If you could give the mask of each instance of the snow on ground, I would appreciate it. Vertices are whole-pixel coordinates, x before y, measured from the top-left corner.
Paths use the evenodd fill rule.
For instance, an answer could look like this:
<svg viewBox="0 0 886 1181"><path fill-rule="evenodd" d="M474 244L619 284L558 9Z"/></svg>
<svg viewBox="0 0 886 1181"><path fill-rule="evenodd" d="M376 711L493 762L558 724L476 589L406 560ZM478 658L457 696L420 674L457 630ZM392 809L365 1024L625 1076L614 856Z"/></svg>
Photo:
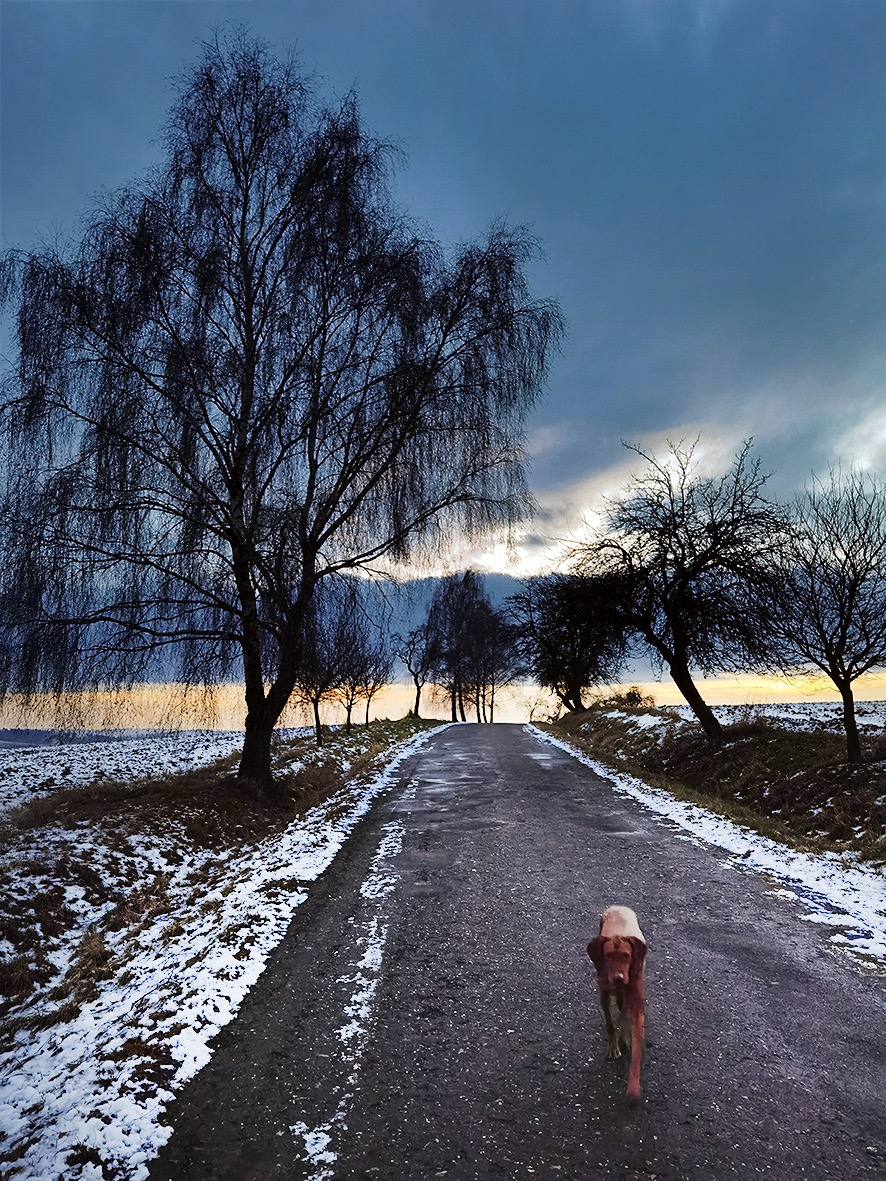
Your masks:
<svg viewBox="0 0 886 1181"><path fill-rule="evenodd" d="M766 718L794 730L807 731L824 731L843 735L842 704L821 701L789 703L782 702L713 706L714 713L722 723L728 725L758 717ZM855 713L859 730L863 733L880 733L886 730L886 701L860 701L855 703ZM687 721L694 720L688 705L669 707Z"/></svg>
<svg viewBox="0 0 886 1181"><path fill-rule="evenodd" d="M123 782L188 771L228 756L242 745L242 732L198 730L168 733L155 732L136 736L123 735L93 742L51 742L45 745L0 747L0 813L61 789L88 785L102 780Z"/></svg>
<svg viewBox="0 0 886 1181"><path fill-rule="evenodd" d="M33 1181L61 1177L68 1181L147 1177L147 1163L172 1132L162 1124L162 1112L171 1098L210 1058L209 1040L234 1016L313 882L327 867L375 798L393 781L398 765L437 731L425 731L397 747L385 769L365 783L348 785L277 836L229 855L191 849L183 858L175 838L129 834L124 846L118 833L112 841L99 823L79 824L70 829L49 826L15 839L3 857L45 865L75 856L113 882L124 858L140 861L139 878L162 892L162 907L147 920L103 935L113 963L124 969L97 983L95 995L70 1016L60 1011L48 1029L21 1028L0 1060L0 1154L10 1163L6 1178ZM53 949L57 985L72 964L77 945L102 916L79 887L68 887L70 908L79 920ZM130 758L143 758L148 774L156 774L167 737L133 746ZM71 765L66 781L83 782L71 748L41 751L49 766ZM15 1017L45 1015L52 1010L51 987L44 987ZM17 798L15 772L6 776L9 798ZM206 740L205 759L217 757L219 748ZM81 746L76 749L87 761L97 753ZM131 863L124 880L132 881Z"/></svg>
<svg viewBox="0 0 886 1181"><path fill-rule="evenodd" d="M617 718L629 724L642 729L656 728L667 723L667 717L661 713L655 714L646 713L642 714L629 713L622 710L610 710L603 715L612 718Z"/></svg>
<svg viewBox="0 0 886 1181"><path fill-rule="evenodd" d="M844 730L841 704L832 702L799 702L795 703L774 702L738 705L712 705L713 713L723 725L731 725L760 718L796 731L844 734ZM682 723L697 724L689 705L666 706L657 713L639 713L622 709L610 709L603 716L615 718L641 729L665 728ZM886 701L870 702L862 701L855 704L856 721L862 734L878 734L886 731Z"/></svg>
<svg viewBox="0 0 886 1181"><path fill-rule="evenodd" d="M613 784L614 790L631 797L703 841L729 851L731 864L768 874L781 882L782 890L797 898L808 911L807 920L835 927L831 942L867 960L886 961L886 876L847 853L814 854L797 852L701 807L678 800L670 794L603 765L570 744L532 726L526 727L536 738L564 750ZM805 706L797 707L806 714Z"/></svg>
<svg viewBox="0 0 886 1181"><path fill-rule="evenodd" d="M52 995L113 903L98 903L87 885L67 884L64 901L72 920L64 931L40 933L54 972L12 1015L29 1020L0 1055L0 1156L7 1162L10 1181L142 1179L148 1163L171 1132L161 1123L168 1100L211 1056L210 1039L234 1016L313 882L324 871L376 797L393 781L399 763L436 731L422 733L396 749L385 771L364 783L347 786L275 837L224 855L183 843L180 832L113 832L98 821L66 828L55 824L16 834L0 856L0 869L30 897L59 888L52 866L76 864L100 875L107 895L124 893L138 880L148 899L144 915L117 930L102 929L111 970L81 1007L66 1013ZM726 849L731 863L769 874L806 907L810 920L832 925L834 944L865 957L886 960L886 879L850 856L800 854L598 763L563 742L529 726L537 739L564 748L629 795L697 838ZM231 753L242 739L240 734L205 732L130 736L111 741L0 750L0 811L64 787L109 780L129 780L194 767ZM340 1034L357 1070L366 1034L366 1005L371 1001L384 934L381 912L361 937L365 953ZM334 1158L333 1139L346 1114L346 1096L320 1127L292 1127L297 1147L321 1177ZM798 728L839 727L839 707L820 704L754 708ZM886 721L885 703L860 703L861 723L880 730ZM385 846L366 888L387 889ZM718 707L725 722L747 716L747 707ZM0 962L15 954L11 944L0 934ZM630 715L651 727L651 715ZM400 835L394 827L386 838L395 844Z"/></svg>
<svg viewBox="0 0 886 1181"><path fill-rule="evenodd" d="M392 820L382 827L382 837L360 892L367 905L367 913L362 916L354 932L355 944L364 950L355 973L347 982L352 985L351 997L344 1009L344 1022L337 1031L349 1072L346 1087L333 1091L334 1107L320 1124L312 1128L301 1121L289 1127L300 1155L307 1168L309 1181L333 1181L338 1139L347 1126L347 1115L355 1093L363 1054L368 1043L375 994L379 981L388 928L385 903L397 884L399 876L393 866L393 860L402 848L405 830L400 820ZM412 784L403 795L403 800L414 798L415 788Z"/></svg>

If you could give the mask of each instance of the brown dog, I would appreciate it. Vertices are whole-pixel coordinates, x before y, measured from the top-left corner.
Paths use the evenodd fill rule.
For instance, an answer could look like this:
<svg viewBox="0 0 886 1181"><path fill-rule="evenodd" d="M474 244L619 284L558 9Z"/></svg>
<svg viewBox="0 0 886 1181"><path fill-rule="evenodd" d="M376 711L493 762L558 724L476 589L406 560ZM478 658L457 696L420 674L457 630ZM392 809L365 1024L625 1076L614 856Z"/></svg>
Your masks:
<svg viewBox="0 0 886 1181"><path fill-rule="evenodd" d="M645 996L643 971L646 951L646 942L633 909L622 906L611 906L602 915L599 935L589 943L587 951L596 969L600 1000L604 1016L607 1038L607 1059L617 1059L628 1047L626 1021L630 1022L631 1060L627 1090L627 1098L636 1102L640 1093L640 1070L642 1058L645 1020L644 1013ZM614 1020L613 1001L617 1005L618 1019Z"/></svg>

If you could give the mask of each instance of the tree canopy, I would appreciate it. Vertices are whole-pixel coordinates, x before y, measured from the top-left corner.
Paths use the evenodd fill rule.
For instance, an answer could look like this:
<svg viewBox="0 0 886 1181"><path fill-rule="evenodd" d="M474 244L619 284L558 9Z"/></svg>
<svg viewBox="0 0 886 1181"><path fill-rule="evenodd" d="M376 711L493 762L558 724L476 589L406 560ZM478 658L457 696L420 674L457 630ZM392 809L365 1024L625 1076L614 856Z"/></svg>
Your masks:
<svg viewBox="0 0 886 1181"><path fill-rule="evenodd" d="M778 576L766 608L768 646L777 667L786 672L809 671L829 677L841 695L849 762L861 762L861 744L855 713L853 684L865 672L886 665L886 489L879 479L859 471L833 471L827 481L815 480L794 503L788 539L777 557Z"/></svg>
<svg viewBox="0 0 886 1181"><path fill-rule="evenodd" d="M540 685L550 690L570 712L581 712L585 707L584 695L591 687L616 680L624 664L627 646L626 625L618 603L617 588L607 574L590 577L571 574L555 573L527 581L523 590L509 599L507 603L527 670Z"/></svg>

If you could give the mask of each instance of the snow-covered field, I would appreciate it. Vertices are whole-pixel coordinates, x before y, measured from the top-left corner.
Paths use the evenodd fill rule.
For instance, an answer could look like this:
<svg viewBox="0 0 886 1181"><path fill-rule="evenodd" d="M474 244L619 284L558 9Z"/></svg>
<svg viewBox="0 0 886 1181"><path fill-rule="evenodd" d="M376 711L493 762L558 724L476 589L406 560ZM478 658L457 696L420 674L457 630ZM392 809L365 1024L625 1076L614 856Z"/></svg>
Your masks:
<svg viewBox="0 0 886 1181"><path fill-rule="evenodd" d="M191 730L180 732L150 732L132 736L124 734L95 741L53 741L43 745L20 745L0 747L0 814L29 801L66 788L82 786L101 781L126 782L188 771L227 757L242 746L242 731ZM278 737L283 740L308 731L291 729L278 731Z"/></svg>
<svg viewBox="0 0 886 1181"><path fill-rule="evenodd" d="M813 702L783 703L779 702L744 705L723 705L714 707L714 712L722 723L728 725L756 717L767 718L790 729L804 731L821 731L838 734L843 734L842 704L831 702ZM871 734L886 732L886 701L861 701L856 703L855 710L859 731ZM688 720L693 716L687 705L672 707L683 717Z"/></svg>
<svg viewBox="0 0 886 1181"><path fill-rule="evenodd" d="M55 873L61 865L68 870L64 901L70 921L63 931L40 933L51 945L45 955L55 968L51 978L8 1016L24 1024L0 1058L0 1158L10 1162L4 1178L76 1181L146 1177L147 1164L170 1133L162 1124L162 1112L173 1094L210 1058L209 1041L234 1015L315 879L325 870L374 799L392 782L398 765L435 731L425 731L392 750L387 767L365 782L351 784L289 826L281 835L221 856L217 850L197 850L174 825L164 834L113 831L99 822L46 826L14 836L0 860L11 910L58 888ZM49 777L66 785L87 782L97 766L114 779L197 765L231 752L234 736L183 736L172 751L168 735L122 742L3 752L5 799L17 802L37 793L47 792ZM144 883L137 907L144 915L116 930L105 927L99 944L94 931L113 905L95 903L94 874L101 878L102 894L135 881ZM70 992L70 972L92 940L106 959L108 971L96 981L91 999L67 1012L58 1000ZM84 884L71 883L70 865L83 866ZM16 950L0 935L0 961Z"/></svg>
<svg viewBox="0 0 886 1181"><path fill-rule="evenodd" d="M722 724L729 725L758 718L768 719L773 723L795 731L843 734L842 705L831 702L810 702L788 703L775 702L739 705L716 705L711 708ZM641 729L653 728L669 724L669 713L690 724L696 724L689 705L662 707L665 712L647 713L635 713L617 709L608 710L605 716L619 718ZM864 734L878 734L886 732L886 702L863 702L856 702L855 712L859 731Z"/></svg>

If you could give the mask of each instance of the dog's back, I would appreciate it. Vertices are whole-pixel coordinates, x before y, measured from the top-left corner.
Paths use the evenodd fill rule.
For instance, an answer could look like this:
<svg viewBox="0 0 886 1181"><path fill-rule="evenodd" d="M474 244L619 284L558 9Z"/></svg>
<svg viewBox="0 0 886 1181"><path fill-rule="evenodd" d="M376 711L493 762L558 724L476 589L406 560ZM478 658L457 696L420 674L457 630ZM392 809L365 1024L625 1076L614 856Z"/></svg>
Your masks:
<svg viewBox="0 0 886 1181"><path fill-rule="evenodd" d="M600 934L604 939L613 938L617 936L638 939L645 945L646 941L639 926L636 914L630 907L615 905L608 908L603 914L600 921Z"/></svg>

